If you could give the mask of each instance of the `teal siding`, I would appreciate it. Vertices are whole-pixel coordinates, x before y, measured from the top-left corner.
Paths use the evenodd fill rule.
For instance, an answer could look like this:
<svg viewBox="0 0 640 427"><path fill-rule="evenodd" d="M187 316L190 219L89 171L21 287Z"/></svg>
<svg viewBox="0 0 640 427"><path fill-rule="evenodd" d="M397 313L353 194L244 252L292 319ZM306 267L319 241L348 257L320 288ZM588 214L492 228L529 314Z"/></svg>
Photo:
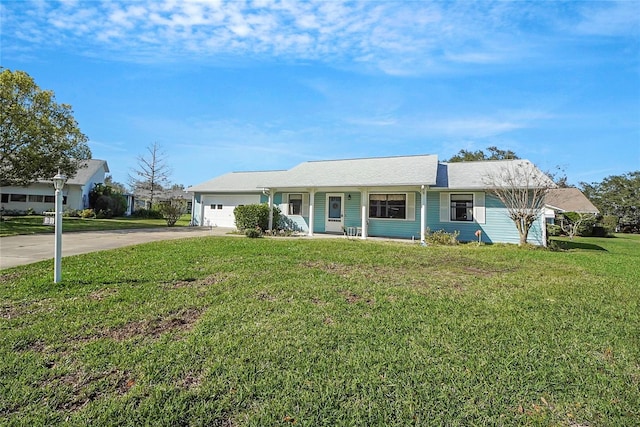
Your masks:
<svg viewBox="0 0 640 427"><path fill-rule="evenodd" d="M415 195L415 220L381 219L369 219L368 230L368 235L374 237L384 237L405 238L410 239L412 238L419 239L420 235L420 212L421 198L420 193L416 192Z"/></svg>
<svg viewBox="0 0 640 427"><path fill-rule="evenodd" d="M361 207L360 203L361 199L361 192L349 192L344 195L345 210L344 211L344 223L345 227L360 227L362 223L361 220ZM351 200L347 200L349 195L351 196Z"/></svg>
<svg viewBox="0 0 640 427"><path fill-rule="evenodd" d="M519 235L514 223L509 217L507 210L501 202L494 196L487 193L485 196L485 223L480 224L476 222L440 222L440 193L436 192L429 192L427 196L428 207L427 214L427 225L431 231L443 230L447 232L460 231L459 241L477 241L475 233L478 229L482 230L482 241L488 243L519 243ZM539 220L531 229L529 235L529 242L535 244L540 245L544 243L542 236L541 224Z"/></svg>
<svg viewBox="0 0 640 427"><path fill-rule="evenodd" d="M319 192L315 193L314 210L314 232L319 232L321 233L325 231L325 225L326 211L325 213L326 205L326 192Z"/></svg>

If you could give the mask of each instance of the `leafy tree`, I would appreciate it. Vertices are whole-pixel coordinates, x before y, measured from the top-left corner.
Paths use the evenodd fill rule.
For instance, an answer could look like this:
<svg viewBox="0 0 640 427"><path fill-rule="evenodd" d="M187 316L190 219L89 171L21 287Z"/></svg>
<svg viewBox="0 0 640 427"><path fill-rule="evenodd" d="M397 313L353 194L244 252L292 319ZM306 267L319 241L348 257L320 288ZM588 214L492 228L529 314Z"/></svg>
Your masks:
<svg viewBox="0 0 640 427"><path fill-rule="evenodd" d="M113 177L110 175L106 175L104 182L104 185L112 188L112 190L119 193L124 195L128 193L128 191L125 185L119 182L113 180Z"/></svg>
<svg viewBox="0 0 640 427"><path fill-rule="evenodd" d="M0 186L28 185L40 179L53 177L59 170L69 177L75 175L81 160L90 159L91 153L87 143L88 138L81 132L75 119L70 105L56 103L53 91L40 89L32 78L26 72L9 70L2 68L0 74L0 103L1 107L0 123Z"/></svg>
<svg viewBox="0 0 640 427"><path fill-rule="evenodd" d="M473 151L469 151L462 149L455 155L445 162L456 162L475 161L496 160L519 159L519 158L512 150L501 150L494 146L492 146L487 148L488 154L481 150Z"/></svg>
<svg viewBox="0 0 640 427"><path fill-rule="evenodd" d="M136 197L149 203L149 209L153 209L154 200L158 194L164 191L164 187L168 185L171 171L167 162L167 156L156 142L147 147L147 156L141 155L137 157L137 162L138 166L129 177L131 186Z"/></svg>
<svg viewBox="0 0 640 427"><path fill-rule="evenodd" d="M111 187L107 185L96 183L89 194L89 205L97 214L101 214L102 217L109 218L115 216L123 216L127 207L127 201L123 194Z"/></svg>
<svg viewBox="0 0 640 427"><path fill-rule="evenodd" d="M539 170L536 166L528 162L521 162L515 163L509 162L495 172L486 176L485 180L490 192L500 200L506 208L508 215L514 223L519 233L519 246L526 244L529 232L532 226L542 213L545 203L545 196L548 189L554 185L550 178Z"/></svg>
<svg viewBox="0 0 640 427"><path fill-rule="evenodd" d="M600 211L602 215L607 216L611 215L618 218L618 222L623 228L636 229L640 229L640 171L635 171L620 175L606 177L602 182L588 184L583 182L580 184L583 192Z"/></svg>
<svg viewBox="0 0 640 427"><path fill-rule="evenodd" d="M561 228L571 240L577 235L586 236L592 234L593 227L598 217L599 214L578 212L565 212L563 215L564 219L560 223Z"/></svg>

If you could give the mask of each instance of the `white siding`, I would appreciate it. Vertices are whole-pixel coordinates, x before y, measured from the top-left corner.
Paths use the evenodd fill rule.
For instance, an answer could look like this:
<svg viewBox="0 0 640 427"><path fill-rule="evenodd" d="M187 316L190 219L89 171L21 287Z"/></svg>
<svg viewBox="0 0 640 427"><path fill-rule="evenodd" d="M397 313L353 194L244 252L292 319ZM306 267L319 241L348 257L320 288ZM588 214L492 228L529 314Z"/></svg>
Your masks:
<svg viewBox="0 0 640 427"><path fill-rule="evenodd" d="M256 204L260 203L260 195L252 194L254 195L203 195L202 201L203 207L203 221L202 225L207 226L230 227L235 227L235 221L234 210L237 206L242 205Z"/></svg>

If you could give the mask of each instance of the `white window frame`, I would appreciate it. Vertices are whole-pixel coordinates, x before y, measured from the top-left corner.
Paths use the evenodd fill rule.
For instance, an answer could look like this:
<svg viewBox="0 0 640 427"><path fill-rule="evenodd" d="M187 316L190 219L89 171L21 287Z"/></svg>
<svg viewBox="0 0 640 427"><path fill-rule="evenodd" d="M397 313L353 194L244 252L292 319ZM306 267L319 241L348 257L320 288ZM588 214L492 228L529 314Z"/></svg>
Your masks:
<svg viewBox="0 0 640 427"><path fill-rule="evenodd" d="M475 198L473 193L453 193L449 195L449 222L474 222L474 214ZM453 198L457 196L465 196L464 200L459 200L468 203L469 198L470 200L471 206L466 205L464 206L453 206L454 202ZM458 219L456 215L454 215L454 208L456 212L459 209L465 209L465 213L470 213L471 218L462 219Z"/></svg>
<svg viewBox="0 0 640 427"><path fill-rule="evenodd" d="M292 215L302 215L304 204L304 197L302 193L288 193L287 196L287 214ZM300 212L296 213L294 213L292 208L293 206L291 202L292 200L292 196L296 196L297 197L293 200L299 200L300 202Z"/></svg>
<svg viewBox="0 0 640 427"><path fill-rule="evenodd" d="M486 204L485 206L486 196L485 192L463 191L458 191L456 192L444 192L440 193L440 222L455 223L463 224L466 223L475 223L482 224L486 223ZM472 220L459 220L451 219L451 195L467 195L471 194L473 198L472 215Z"/></svg>
<svg viewBox="0 0 640 427"><path fill-rule="evenodd" d="M386 191L377 191L368 193L367 198L367 218L371 220L390 221L415 221L415 192L408 192ZM405 216L406 217L402 218L371 217L371 197L376 195L403 195L405 198Z"/></svg>
<svg viewBox="0 0 640 427"><path fill-rule="evenodd" d="M282 197L281 202L279 206L282 214L287 215L299 215L303 217L309 217L309 207L310 203L309 199L310 197L309 193L303 192L294 192L290 193L282 193ZM300 195L302 199L301 206L301 210L300 214L295 214L291 213L289 198L292 195Z"/></svg>

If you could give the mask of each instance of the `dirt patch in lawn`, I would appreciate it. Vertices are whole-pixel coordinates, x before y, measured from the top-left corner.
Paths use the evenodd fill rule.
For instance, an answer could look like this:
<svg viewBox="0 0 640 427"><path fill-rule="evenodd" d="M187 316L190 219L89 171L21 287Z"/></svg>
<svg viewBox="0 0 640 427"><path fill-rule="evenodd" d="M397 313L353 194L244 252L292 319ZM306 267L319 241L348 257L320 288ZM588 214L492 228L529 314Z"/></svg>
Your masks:
<svg viewBox="0 0 640 427"><path fill-rule="evenodd" d="M456 291L464 290L460 283L465 283L464 278L489 278L502 274L513 272L516 268L500 268L489 265L480 265L467 259L445 258L431 263L418 263L409 267L400 263L396 265L349 265L333 262L329 263L320 261L309 261L302 263L303 268L316 269L348 280L363 281L374 284L389 286L407 286L423 288L436 288L440 289L445 285Z"/></svg>
<svg viewBox="0 0 640 427"><path fill-rule="evenodd" d="M146 337L157 338L166 333L170 333L183 332L191 330L202 314L202 309L191 308L152 319L133 322L128 323L119 327L110 329L98 335L120 341L138 337Z"/></svg>
<svg viewBox="0 0 640 427"><path fill-rule="evenodd" d="M43 388L53 388L67 391L68 399L61 399L55 408L60 411L71 412L78 411L93 401L108 395L113 395L120 396L125 394L135 385L135 381L130 372L117 369L100 372L87 372L81 369L61 375L52 377L44 381L39 385Z"/></svg>
<svg viewBox="0 0 640 427"><path fill-rule="evenodd" d="M222 283L230 279L232 276L231 274L223 273L216 273L199 279L193 278L188 278L164 284L166 288L174 289L192 287L203 287L215 285Z"/></svg>
<svg viewBox="0 0 640 427"><path fill-rule="evenodd" d="M363 302L369 305L374 305L375 303L375 299L371 298L366 298L362 296L347 290L345 290L340 292L340 293L345 299L348 304L356 304L360 302Z"/></svg>
<svg viewBox="0 0 640 427"><path fill-rule="evenodd" d="M118 293L118 290L114 288L106 288L104 289L100 289L93 292L88 295L88 298L95 301L101 301L105 299Z"/></svg>
<svg viewBox="0 0 640 427"><path fill-rule="evenodd" d="M42 300L34 301L20 301L12 303L5 303L0 306L0 318L9 320L12 319L27 315L32 315L46 312L50 312L54 310L52 300L47 298Z"/></svg>

